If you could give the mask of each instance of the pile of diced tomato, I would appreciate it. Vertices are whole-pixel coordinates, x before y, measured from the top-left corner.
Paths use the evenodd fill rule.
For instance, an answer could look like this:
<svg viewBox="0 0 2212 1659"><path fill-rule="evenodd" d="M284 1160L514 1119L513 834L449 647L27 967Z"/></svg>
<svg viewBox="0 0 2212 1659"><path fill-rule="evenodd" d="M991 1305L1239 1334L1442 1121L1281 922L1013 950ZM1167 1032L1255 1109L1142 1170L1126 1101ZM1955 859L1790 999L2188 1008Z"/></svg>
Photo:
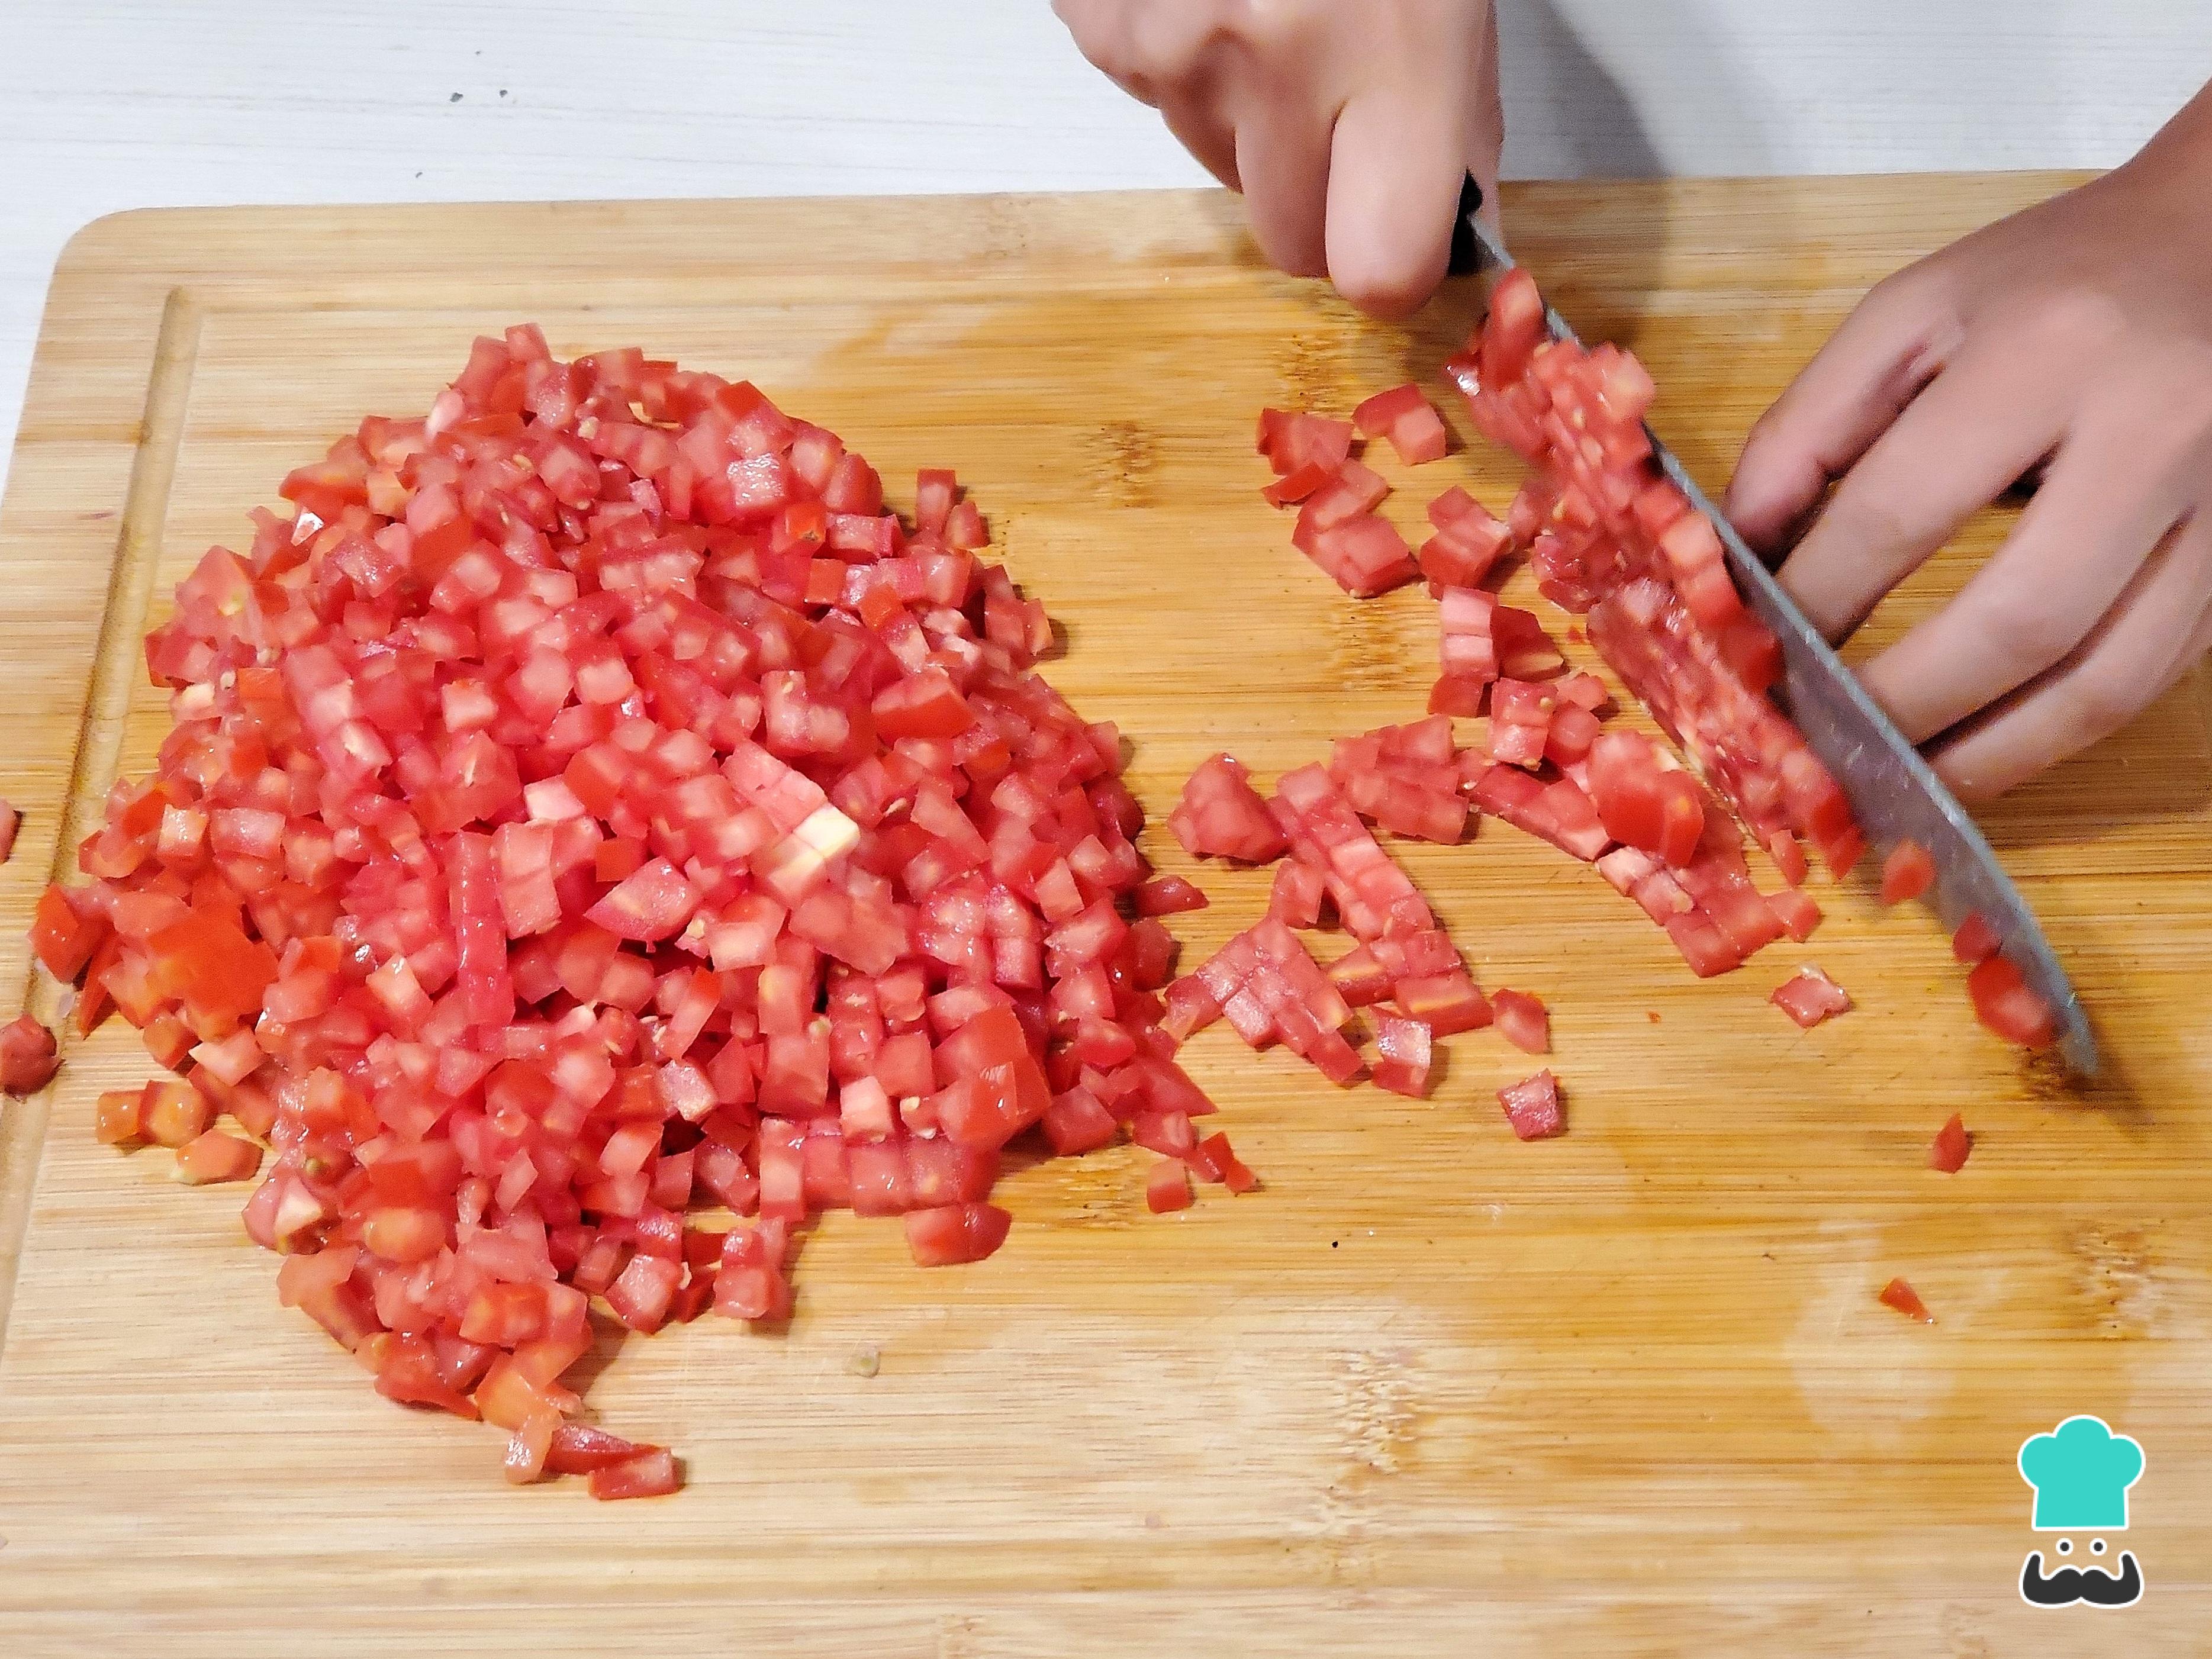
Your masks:
<svg viewBox="0 0 2212 1659"><path fill-rule="evenodd" d="M1180 1068L1164 1000L1176 947L1158 916L1205 902L1187 881L1149 880L1115 728L1082 720L1033 669L1053 638L1042 609L981 556L988 526L948 472L923 471L902 517L864 459L744 384L620 350L562 362L530 325L483 341L424 420L372 419L282 485L294 516L259 512L247 551L210 550L145 651L174 720L151 775L117 784L79 861L91 883L44 896L33 940L87 1031L118 1010L173 1077L100 1098L100 1139L173 1146L185 1181L259 1180L244 1209L250 1237L280 1255L279 1295L326 1328L390 1396L506 1428L511 1478L581 1470L599 1497L649 1495L681 1480L672 1455L582 1425L564 1376L591 1345L593 1299L639 1333L713 1310L746 1322L785 1318L801 1224L826 1206L900 1218L918 1264L973 1262L1000 1246L1011 1218L988 1200L1006 1143L1034 1125L1063 1153L1133 1138L1172 1162L1153 1199L1194 1174L1240 1190L1253 1182L1223 1137L1194 1133L1210 1103Z"/></svg>

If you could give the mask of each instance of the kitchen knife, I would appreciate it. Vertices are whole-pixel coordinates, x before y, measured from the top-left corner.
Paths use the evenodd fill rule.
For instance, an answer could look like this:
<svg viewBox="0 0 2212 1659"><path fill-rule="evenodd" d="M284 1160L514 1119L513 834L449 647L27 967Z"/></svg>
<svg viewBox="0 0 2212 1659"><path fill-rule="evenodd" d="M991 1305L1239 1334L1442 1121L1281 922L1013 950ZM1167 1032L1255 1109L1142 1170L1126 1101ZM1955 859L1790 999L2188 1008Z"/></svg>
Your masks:
<svg viewBox="0 0 2212 1659"><path fill-rule="evenodd" d="M2058 1048L2069 1068L2087 1077L2098 1069L2096 1042L2082 1006L2035 917L1970 816L1905 739L1655 432L1651 448L1662 469L1717 529L1738 587L1751 609L1781 641L1787 706L1806 741L1843 787L1860 825L1877 854L1910 839L1928 850L1936 866L1935 902L1946 926L1954 930L1970 913L1984 916L2002 940L2002 950L2056 1014ZM1471 179L1462 198L1452 268L1511 270L1516 263L1493 229L1479 216L1482 194ZM1546 325L1553 339L1574 343L1577 337L1556 310L1546 304Z"/></svg>

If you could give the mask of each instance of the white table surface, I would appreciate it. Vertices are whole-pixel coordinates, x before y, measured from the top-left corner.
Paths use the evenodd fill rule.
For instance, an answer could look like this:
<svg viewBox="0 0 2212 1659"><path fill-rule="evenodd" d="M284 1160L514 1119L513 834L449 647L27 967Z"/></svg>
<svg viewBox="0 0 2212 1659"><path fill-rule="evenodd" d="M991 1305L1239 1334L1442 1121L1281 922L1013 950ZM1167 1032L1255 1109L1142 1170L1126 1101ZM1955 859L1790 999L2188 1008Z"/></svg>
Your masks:
<svg viewBox="0 0 2212 1659"><path fill-rule="evenodd" d="M102 214L159 204L1101 189L1206 183L1158 123L1084 64L1042 0L0 0L0 458L9 453L48 274L70 234ZM2110 165L2123 158L2212 74L2212 3L2205 0L1502 0L1509 177L1805 173Z"/></svg>

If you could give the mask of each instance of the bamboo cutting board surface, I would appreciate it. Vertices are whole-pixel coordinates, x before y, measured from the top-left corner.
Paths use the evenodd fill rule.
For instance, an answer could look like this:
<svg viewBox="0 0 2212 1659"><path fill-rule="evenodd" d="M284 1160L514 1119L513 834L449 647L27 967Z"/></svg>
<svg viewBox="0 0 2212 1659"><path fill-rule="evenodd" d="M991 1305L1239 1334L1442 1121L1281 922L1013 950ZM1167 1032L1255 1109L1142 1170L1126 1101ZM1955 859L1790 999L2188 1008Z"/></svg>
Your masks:
<svg viewBox="0 0 2212 1659"><path fill-rule="evenodd" d="M832 1215L804 1244L797 1318L778 1335L715 1321L598 1350L587 1401L602 1423L681 1449L691 1483L676 1499L599 1506L573 1481L507 1489L495 1431L394 1407L273 1291L273 1263L242 1237L236 1189L173 1188L159 1150L120 1157L90 1139L92 1097L148 1071L125 1028L71 1049L58 1084L0 1119L0 1632L10 1656L618 1651L634 1624L657 1650L800 1655L1954 1653L2197 1652L2212 1620L2212 1054L2201 1002L2212 958L2212 751L2204 684L2192 679L2091 760L2060 769L1987 818L2095 1012L2109 1060L2098 1089L2077 1094L1980 1033L1932 918L1881 913L1863 885L1817 890L1830 919L1813 941L1704 985L1595 875L1491 820L1463 848L1398 848L1489 985L1533 988L1551 1002L1571 1133L1516 1145L1492 1091L1534 1067L1488 1032L1454 1039L1431 1100L1351 1091L1212 1030L1187 1055L1265 1189L1152 1218L1134 1148L1024 1170L1003 1185L1017 1231L979 1267L918 1273L895 1224ZM1255 261L1231 198L1200 195L166 213L104 221L78 238L56 280L0 533L0 789L27 817L0 887L0 937L13 942L117 772L144 769L166 724L137 647L176 580L295 465L368 412L419 412L481 331L533 317L562 355L629 343L757 382L870 454L902 500L918 464L956 465L1014 571L1066 627L1054 683L1133 740L1133 782L1157 820L1197 759L1227 746L1269 781L1342 733L1417 714L1435 668L1433 610L1418 589L1357 605L1289 549L1249 436L1264 402L1334 409L1439 362L1477 304L1455 288L1412 333L1378 327ZM1660 379L1660 428L1716 486L1749 422L1874 279L2064 179L2013 177L1524 187L1508 199L1516 246L1583 331L1632 343ZM2032 1499L2014 1464L2022 1438L2085 1411L2137 1437L2148 1455L2128 1535L2150 1588L2131 1610L2035 1612L2019 1595ZM1517 473L1480 443L1413 477L1386 461L1401 526L1451 482L1503 509ZM1214 908L1176 921L1191 961L1259 912L1267 875L1205 872ZM1764 999L1803 959L1848 986L1859 1011L1801 1034ZM1993 517L1898 596L1873 630L1889 638L1954 588L2003 528ZM0 946L0 1006L55 1007L18 942ZM1924 1169L1927 1140L1958 1109L1978 1138L1959 1176ZM1939 1321L1910 1325L1874 1299L1901 1272ZM1148 830L1164 870L1191 863Z"/></svg>

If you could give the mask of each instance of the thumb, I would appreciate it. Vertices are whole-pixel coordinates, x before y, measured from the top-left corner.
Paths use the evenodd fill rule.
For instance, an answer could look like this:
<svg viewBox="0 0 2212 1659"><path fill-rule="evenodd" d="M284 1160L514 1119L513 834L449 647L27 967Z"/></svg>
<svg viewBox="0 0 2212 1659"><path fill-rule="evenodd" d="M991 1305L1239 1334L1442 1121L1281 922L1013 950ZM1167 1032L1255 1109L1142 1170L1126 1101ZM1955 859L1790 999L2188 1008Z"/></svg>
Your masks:
<svg viewBox="0 0 2212 1659"><path fill-rule="evenodd" d="M1459 114L1395 86L1363 92L1345 106L1337 118L1332 143L1326 223L1327 264L1332 281L1348 301L1373 316L1393 320L1415 311L1441 283L1449 264L1456 204L1468 169Z"/></svg>
<svg viewBox="0 0 2212 1659"><path fill-rule="evenodd" d="M1476 67L1474 91L1468 107L1468 165L1483 194L1483 216L1495 228L1502 228L1502 206L1499 191L1504 123L1500 83L1499 53L1495 5L1490 7Z"/></svg>

